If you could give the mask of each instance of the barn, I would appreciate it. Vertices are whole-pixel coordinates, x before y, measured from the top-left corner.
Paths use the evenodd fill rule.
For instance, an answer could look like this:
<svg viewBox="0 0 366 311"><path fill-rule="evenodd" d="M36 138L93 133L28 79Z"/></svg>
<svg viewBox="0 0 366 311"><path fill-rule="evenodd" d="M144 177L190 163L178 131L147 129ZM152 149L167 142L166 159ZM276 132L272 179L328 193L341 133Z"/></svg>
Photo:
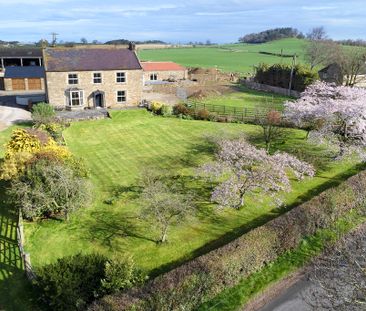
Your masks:
<svg viewBox="0 0 366 311"><path fill-rule="evenodd" d="M21 67L14 66L10 67L5 67L4 80L4 87L5 91L45 91L45 81L44 83L45 74L44 67L40 66L27 66Z"/></svg>
<svg viewBox="0 0 366 311"><path fill-rule="evenodd" d="M142 67L144 72L144 80L145 84L148 83L153 83L157 81L175 81L187 79L188 73L186 68L176 63L172 62L155 62L149 61L147 62L141 62Z"/></svg>

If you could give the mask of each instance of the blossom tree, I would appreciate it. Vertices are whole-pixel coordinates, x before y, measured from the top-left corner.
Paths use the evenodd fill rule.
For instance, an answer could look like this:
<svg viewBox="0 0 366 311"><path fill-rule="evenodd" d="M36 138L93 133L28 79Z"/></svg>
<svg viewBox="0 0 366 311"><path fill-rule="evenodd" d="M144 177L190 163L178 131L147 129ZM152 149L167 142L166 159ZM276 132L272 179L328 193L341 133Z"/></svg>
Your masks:
<svg viewBox="0 0 366 311"><path fill-rule="evenodd" d="M286 119L298 126L306 129L311 132L310 138L322 143L326 142L338 147L340 157L344 156L349 151L361 151L366 145L366 89L354 88L343 86L338 86L321 82L317 82L306 89L298 100L285 103L285 115Z"/></svg>
<svg viewBox="0 0 366 311"><path fill-rule="evenodd" d="M216 154L216 161L203 165L202 170L205 175L215 178L219 183L213 191L211 200L223 207L230 207L238 209L245 204L245 199L248 195L261 196L265 194L274 196L277 202L280 202L278 194L281 191L291 191L291 186L288 173L291 171L295 177L299 180L307 176L314 176L315 172L313 167L309 164L300 160L293 156L286 153L277 152L271 156L265 149L258 149L247 142L244 138L231 140L225 139L218 142L218 150Z"/></svg>

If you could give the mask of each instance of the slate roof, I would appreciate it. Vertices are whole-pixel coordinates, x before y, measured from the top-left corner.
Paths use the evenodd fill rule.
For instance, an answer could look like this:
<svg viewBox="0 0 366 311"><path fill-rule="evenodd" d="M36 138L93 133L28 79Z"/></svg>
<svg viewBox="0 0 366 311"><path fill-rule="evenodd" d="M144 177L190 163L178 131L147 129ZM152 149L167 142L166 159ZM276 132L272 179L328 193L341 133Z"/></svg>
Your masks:
<svg viewBox="0 0 366 311"><path fill-rule="evenodd" d="M40 66L13 66L9 67L5 67L5 73L4 78L44 78L45 74L44 67Z"/></svg>
<svg viewBox="0 0 366 311"><path fill-rule="evenodd" d="M84 71L122 70L131 70L142 69L136 54L132 51L126 48L113 47L93 48L77 48L74 47L70 48L48 48L44 50L44 60L46 71L57 72Z"/></svg>
<svg viewBox="0 0 366 311"><path fill-rule="evenodd" d="M12 57L16 58L23 57L25 58L30 57L42 57L42 49L40 48L12 48L8 47L10 48L0 48L0 57Z"/></svg>
<svg viewBox="0 0 366 311"><path fill-rule="evenodd" d="M173 62L142 62L141 64L143 68L144 71L182 71L186 70L186 68L177 64Z"/></svg>

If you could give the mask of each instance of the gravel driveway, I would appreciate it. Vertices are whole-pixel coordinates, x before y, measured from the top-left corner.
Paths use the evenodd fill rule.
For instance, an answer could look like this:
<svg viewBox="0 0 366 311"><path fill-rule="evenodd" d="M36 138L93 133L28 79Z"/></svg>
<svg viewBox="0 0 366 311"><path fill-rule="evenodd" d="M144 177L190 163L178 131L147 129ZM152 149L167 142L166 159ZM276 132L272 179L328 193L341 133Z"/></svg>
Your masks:
<svg viewBox="0 0 366 311"><path fill-rule="evenodd" d="M5 129L11 125L16 123L19 122L27 121L31 120L31 113L21 108L14 107L2 106L0 104L0 131L4 130Z"/></svg>

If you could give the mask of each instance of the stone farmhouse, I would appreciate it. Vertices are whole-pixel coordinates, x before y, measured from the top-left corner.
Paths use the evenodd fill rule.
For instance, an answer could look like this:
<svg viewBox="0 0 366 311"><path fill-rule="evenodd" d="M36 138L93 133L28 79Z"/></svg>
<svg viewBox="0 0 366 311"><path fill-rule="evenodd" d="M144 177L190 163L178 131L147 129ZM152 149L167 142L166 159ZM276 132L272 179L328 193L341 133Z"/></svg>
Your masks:
<svg viewBox="0 0 366 311"><path fill-rule="evenodd" d="M144 72L144 84L147 84L162 81L174 81L183 80L188 78L188 70L184 67L177 64L173 62L141 62Z"/></svg>
<svg viewBox="0 0 366 311"><path fill-rule="evenodd" d="M74 47L68 48L64 47L48 48L44 49L43 56L46 78L46 88L47 100L50 104L60 108L79 109L104 107L102 108L133 106L139 104L142 99L143 77L143 70L132 45L129 48L113 46L85 47Z"/></svg>

